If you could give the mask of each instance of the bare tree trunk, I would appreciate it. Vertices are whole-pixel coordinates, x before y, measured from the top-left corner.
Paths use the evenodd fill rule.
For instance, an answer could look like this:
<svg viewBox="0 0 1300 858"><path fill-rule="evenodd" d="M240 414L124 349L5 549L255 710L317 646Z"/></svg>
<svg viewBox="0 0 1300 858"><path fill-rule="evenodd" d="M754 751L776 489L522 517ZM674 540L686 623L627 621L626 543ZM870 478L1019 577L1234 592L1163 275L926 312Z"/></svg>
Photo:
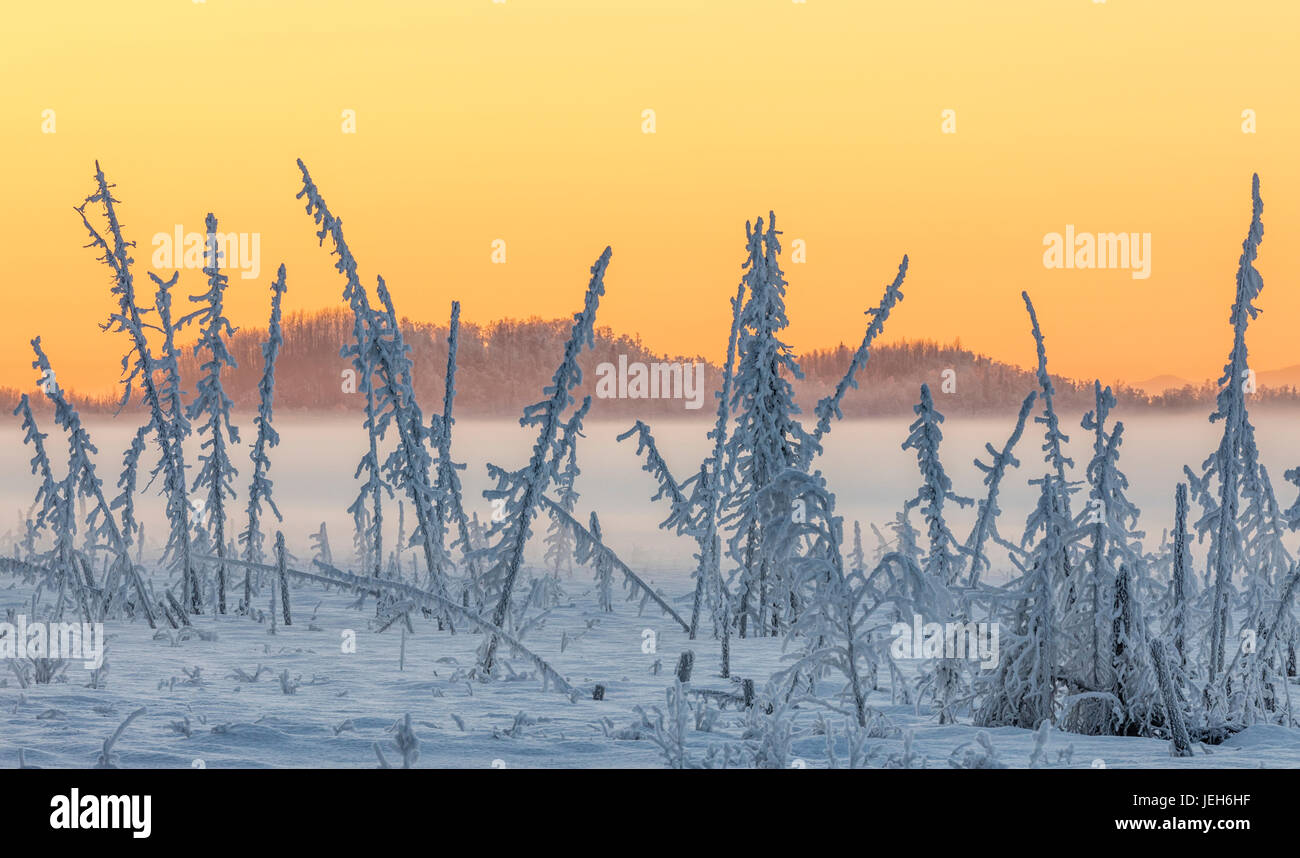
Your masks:
<svg viewBox="0 0 1300 858"><path fill-rule="evenodd" d="M291 617L289 595L286 571L286 553L283 535L281 531L276 532L277 573L284 623L287 627L292 624Z"/></svg>
<svg viewBox="0 0 1300 858"><path fill-rule="evenodd" d="M226 576L225 549L219 529L215 545L218 558L217 570L218 598L218 612L222 615L226 614Z"/></svg>
<svg viewBox="0 0 1300 858"><path fill-rule="evenodd" d="M724 626L721 650L721 662L722 660L721 674L722 678L730 678L730 624L726 623Z"/></svg>
<svg viewBox="0 0 1300 858"><path fill-rule="evenodd" d="M1187 489L1185 483L1179 483L1176 490L1176 517L1174 543L1173 582L1174 616L1173 643L1180 667L1186 667L1185 643L1186 625L1189 610L1186 588L1188 574L1186 545L1187 533L1186 521L1187 513Z"/></svg>
<svg viewBox="0 0 1300 858"><path fill-rule="evenodd" d="M753 564L755 533L753 525L751 525L746 537L746 546L744 568L744 572L742 576L738 616L738 624L739 636L744 639L747 635L747 628L751 587L753 576Z"/></svg>
<svg viewBox="0 0 1300 858"><path fill-rule="evenodd" d="M676 670L677 679L683 684L690 683L695 657L693 650L685 650L680 655Z"/></svg>
<svg viewBox="0 0 1300 858"><path fill-rule="evenodd" d="M1193 753L1190 739L1177 698L1165 659L1165 651L1162 642L1158 640L1151 640L1150 645L1152 659L1163 701L1172 744L1171 755L1178 757L1192 757Z"/></svg>
<svg viewBox="0 0 1300 858"><path fill-rule="evenodd" d="M172 593L169 591L165 591L167 600L170 605L172 610L176 615L184 626L191 625L187 615L187 612L184 606L176 600Z"/></svg>
<svg viewBox="0 0 1300 858"><path fill-rule="evenodd" d="M688 634L690 640L696 640L700 614L706 575L708 574L707 561L702 560L698 572L698 576L694 596L689 630Z"/></svg>

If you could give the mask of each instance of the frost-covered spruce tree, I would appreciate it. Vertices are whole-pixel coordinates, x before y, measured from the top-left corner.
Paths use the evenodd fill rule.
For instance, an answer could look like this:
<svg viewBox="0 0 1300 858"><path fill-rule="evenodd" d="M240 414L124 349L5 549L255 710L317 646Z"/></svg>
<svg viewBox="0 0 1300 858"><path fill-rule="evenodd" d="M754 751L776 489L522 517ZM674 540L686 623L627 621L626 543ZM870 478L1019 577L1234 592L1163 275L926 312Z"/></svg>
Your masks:
<svg viewBox="0 0 1300 858"><path fill-rule="evenodd" d="M217 612L226 614L226 500L235 498L233 480L238 473L230 459L229 446L239 444L238 429L231 424L230 413L233 402L225 392L222 377L223 369L238 367L225 340L236 332L224 314L224 295L229 279L221 270L222 262L216 216L209 212L205 220L207 246L203 271L207 276L207 291L189 298L200 307L178 320L178 329L194 323L201 331L194 349L194 355L205 354L205 359L200 368L203 373L197 384L197 392L186 413L188 419L199 423L198 434L206 435L199 458L200 466L191 490L195 492L206 490L204 505L205 525L217 557Z"/></svg>
<svg viewBox="0 0 1300 858"><path fill-rule="evenodd" d="M862 539L861 525L859 521L854 520L852 548L849 558L849 569L856 572L860 572L866 569L866 559Z"/></svg>
<svg viewBox="0 0 1300 858"><path fill-rule="evenodd" d="M570 528L557 516L552 515L547 534L545 560L554 575L558 577L562 571L572 576L574 542ZM580 473L576 458L576 444L570 447L557 482L558 493L557 502L566 512L573 513L579 496L575 486L577 477Z"/></svg>
<svg viewBox="0 0 1300 858"><path fill-rule="evenodd" d="M1294 615L1290 609L1280 610L1281 601L1276 593L1295 563L1282 538L1285 524L1266 468L1253 457L1257 454L1252 444L1242 485L1242 496L1246 500L1240 523L1243 540L1244 581L1242 629L1252 630L1256 641L1254 651L1243 644L1232 660L1239 682L1222 673L1213 694L1218 699L1229 698L1228 719L1243 726L1261 722L1290 723L1290 710L1287 653L1273 643L1292 640L1295 629ZM1260 637L1271 642L1266 649L1259 644Z"/></svg>
<svg viewBox="0 0 1300 858"><path fill-rule="evenodd" d="M1240 661L1240 691L1233 696L1234 710L1229 717L1239 726L1247 726L1263 721L1287 725L1293 724L1288 671L1291 666L1284 658L1283 646L1291 633L1287 628L1292 612L1297 585L1300 581L1300 564L1295 564L1288 574L1280 580L1277 603L1259 623L1260 633L1257 647L1253 652L1242 646L1234 657L1234 665ZM1221 677L1220 686L1214 690L1214 696L1221 699L1223 695Z"/></svg>
<svg viewBox="0 0 1300 858"><path fill-rule="evenodd" d="M1254 265L1263 232L1259 176L1252 177L1252 218L1242 246L1230 319L1233 330L1232 346L1219 385L1215 410L1210 416L1211 422L1223 421L1223 432L1217 449L1204 462L1199 476L1186 469L1194 496L1202 506L1203 514L1195 526L1202 538L1208 535L1207 579L1213 583L1210 635L1209 680L1214 681L1224 669L1228 647L1228 632L1233 594L1232 573L1243 564L1243 542L1238 518L1243 480L1252 479L1247 464L1258 461L1253 430L1246 408L1246 391L1250 373L1246 340L1247 328L1260 311L1254 304L1263 288L1262 278Z"/></svg>
<svg viewBox="0 0 1300 858"><path fill-rule="evenodd" d="M326 524L323 520L319 530L308 535L313 551L313 561L318 561L328 566L333 566L333 559Z"/></svg>
<svg viewBox="0 0 1300 858"><path fill-rule="evenodd" d="M797 515L781 512L778 504L763 505L773 513L764 522L769 548L792 565L791 574L810 583L810 593L803 609L794 620L786 642L801 641L802 652L777 678L792 692L801 684L808 681L815 693L817 679L830 672L840 675L845 684L834 697L850 701L852 708L848 713L814 694L808 700L851 716L861 728L867 726L867 695L874 686L875 664L872 636L872 613L881 602L861 570L845 567L842 550L843 520L834 513L835 496L827 490L819 474L809 475L791 466L763 491L782 497L798 497L803 502Z"/></svg>
<svg viewBox="0 0 1300 858"><path fill-rule="evenodd" d="M597 602L599 608L606 612L613 612L613 580L611 564L605 553L592 551L592 558L594 567ZM603 534L596 511L592 511L590 518L590 530L595 540L599 541L603 540Z"/></svg>
<svg viewBox="0 0 1300 858"><path fill-rule="evenodd" d="M201 613L202 591L196 556L207 553L202 544L206 537L198 523L190 498L183 453L185 440L191 435L192 427L184 401L184 392L180 369L180 350L175 340L179 326L173 323L171 290L178 280L178 273L166 281L149 272L156 286L155 304L162 341L155 369L161 379L158 391L163 417L171 438L172 460L169 468L162 459L151 473L151 479L164 478L164 491L168 498L169 538L163 554L174 562L182 576L183 603L193 614Z"/></svg>
<svg viewBox="0 0 1300 858"><path fill-rule="evenodd" d="M452 432L455 422L453 413L455 397L459 332L460 302L452 301L448 330L448 354L444 383L443 412L432 417L430 433L437 450L437 479L435 485L435 512L437 520L443 522L450 520L456 529L456 536L452 543L453 548L459 547L465 560L470 583L464 592L462 603L468 607L470 592L473 591L476 608L481 611L483 598L478 561L474 554L476 547L471 537L471 525L464 508L461 483L457 472L464 467L452 459Z"/></svg>
<svg viewBox="0 0 1300 858"><path fill-rule="evenodd" d="M1158 683L1171 742L1171 756L1188 757L1193 755L1190 738L1185 722L1182 702L1173 680L1174 668L1169 665L1167 652L1162 641L1157 639L1149 641L1152 665Z"/></svg>
<svg viewBox="0 0 1300 858"><path fill-rule="evenodd" d="M520 424L524 427L538 426L538 434L528 465L514 472L489 464L489 472L497 481L496 487L483 492L486 499L504 501L502 520L494 522L488 534L491 545L487 552L490 564L488 573L499 596L493 611L492 624L499 629L507 617L514 588L523 564L524 549L531 534L532 520L549 487L558 478L557 436L564 423L564 413L573 403L572 391L583 381L578 359L583 349L594 346L594 325L600 298L605 293L604 276L612 251L607 247L593 265L582 311L577 313L560 363L544 393L544 399L525 408ZM489 632L480 651L479 667L485 675L491 674L499 641L497 632Z"/></svg>
<svg viewBox="0 0 1300 858"><path fill-rule="evenodd" d="M552 456L557 468L555 480L561 503L544 496L541 503L551 521L546 540L546 553L543 561L546 574L533 579L529 596L518 610L521 620L530 605L548 608L559 603L563 592L559 582L557 562L562 562L565 556L558 554L557 544L553 537L558 533L566 534L562 539L567 541L569 556L584 564L593 556L594 548L579 555L573 507L576 503L578 493L572 488L579 473L576 448L578 439L583 436L582 426L591 406L591 396L586 396L579 408L572 412L561 429L553 449ZM568 497L571 506L566 507L563 502ZM601 542L598 535L595 542ZM561 469L559 462L565 463Z"/></svg>
<svg viewBox="0 0 1300 858"><path fill-rule="evenodd" d="M923 482L916 496L907 502L907 508L919 508L925 521L928 546L922 568L935 587L953 587L962 564L963 547L956 540L947 524L944 514L944 504L950 501L962 506L970 505L972 500L952 492L952 484L943 467L940 457L943 415L935 408L928 385L922 384L920 392L920 402L913 409L917 417L910 427L910 432L901 449L915 451ZM944 657L936 664L934 695L939 711L940 723L953 723L953 702L961 689L961 663L954 658ZM954 603L955 615L927 618L928 622L962 622L966 611Z"/></svg>
<svg viewBox="0 0 1300 858"><path fill-rule="evenodd" d="M343 356L351 358L357 381L357 389L365 398L365 418L363 423L368 439L368 447L357 467L353 478L364 480L355 499L348 509L354 520L354 547L362 568L375 578L380 575L383 552L383 499L386 493L391 498L393 491L381 474L378 449L379 438L373 365L373 344L368 323L364 320L368 313L354 315L354 341L342 348Z"/></svg>
<svg viewBox="0 0 1300 858"><path fill-rule="evenodd" d="M1175 522L1172 551L1171 577L1166 608L1165 634L1172 642L1175 665L1180 670L1187 666L1187 640L1191 617L1191 602L1195 594L1187 527L1188 499L1187 484L1179 482L1175 492Z"/></svg>
<svg viewBox="0 0 1300 858"><path fill-rule="evenodd" d="M714 443L712 456L703 462L698 472L679 484L673 477L657 447L649 428L640 421L620 436L619 441L637 435L639 453L646 457L644 469L655 477L658 489L652 500L667 499L670 504L670 514L660 526L692 535L698 543L696 579L690 626L691 640L697 635L702 606L706 600L712 607L716 629L721 628L725 647L730 621L721 621L730 597L720 573L719 526L720 504L725 494L724 482L731 474L723 466L727 446L737 345L742 323L747 276L740 285L732 302L732 320L722 377L722 390L714 394L718 397L717 421L709 436ZM817 432L813 442L801 448L805 467L820 450L820 440L828 431L833 420L843 416L839 406L848 390L857 387L856 374L867 361L871 344L881 331L890 311L902 297L900 287L906 272L907 260L905 256L898 275L888 288L879 306L866 312L873 317L862 343L834 392L819 403Z"/></svg>
<svg viewBox="0 0 1300 858"><path fill-rule="evenodd" d="M1276 498L1267 469L1263 464L1256 461L1247 471L1247 478L1243 480L1243 496L1246 500L1241 517L1244 569L1244 606L1248 628L1261 630L1276 601L1276 587L1293 565L1293 559L1283 539L1287 525ZM1288 613L1283 619L1287 627L1283 632L1288 636L1294 619Z"/></svg>
<svg viewBox="0 0 1300 858"><path fill-rule="evenodd" d="M190 506L188 498L183 442L190 432L179 397L179 380L170 315L170 290L180 274L176 273L166 282L150 271L150 276L158 288L156 308L160 319L152 326L145 321L149 310L139 304L133 275L131 249L135 245L124 237L110 185L96 161L96 190L76 209L91 240L89 246L103 252L99 258L113 273L114 283L111 292L118 305L102 329L127 334L132 344L122 359L123 369L121 407L129 402L137 384L149 418L147 429L153 433L159 453L159 463L152 476L162 474L170 531L164 554L177 562L182 576L186 609L198 612L197 576L190 555ZM148 326L162 330L165 352L159 361L153 357L147 335ZM94 204L102 207L107 226L106 238L91 222L86 210ZM155 379L155 373L163 374L163 384Z"/></svg>
<svg viewBox="0 0 1300 858"><path fill-rule="evenodd" d="M1040 386L1044 412L1041 416L1035 417L1035 421L1045 426L1043 449L1047 463L1052 467L1062 492L1063 507L1069 516L1069 482L1066 477L1066 470L1073 467L1073 460L1063 454L1063 444L1070 440L1060 429L1059 419L1054 406L1055 388L1048 371L1044 336L1040 327L1036 312L1027 292L1021 292L1031 321L1031 332L1035 341L1037 357L1037 378Z"/></svg>
<svg viewBox="0 0 1300 858"><path fill-rule="evenodd" d="M556 463L563 461L565 465L557 471L555 483L558 491L559 503L546 497L544 505L550 520L545 541L544 567L547 573L533 580L529 597L519 610L521 619L531 604L546 609L560 602L563 592L559 580L559 573L567 562L570 576L577 545L571 520L578 496L574 487L580 471L577 465L577 440L582 436L582 424L590 409L591 400L589 396L584 398L582 406L570 416L562 430L552 455Z"/></svg>
<svg viewBox="0 0 1300 858"><path fill-rule="evenodd" d="M85 622L93 621L85 584L75 563L75 541L76 525L74 480L72 474L59 481L54 478L51 463L44 444L46 434L40 432L27 395L23 394L14 413L21 416L25 443L32 446L34 454L31 460L31 472L41 478L26 529L27 560L55 571L38 582L37 595L44 589L53 589L58 593L51 614L56 619L61 619L66 596L74 597ZM48 552L38 552L36 542L42 530L47 530L53 535L54 545Z"/></svg>
<svg viewBox="0 0 1300 858"><path fill-rule="evenodd" d="M944 518L944 506L949 500L961 506L971 505L972 499L953 493L951 479L947 476L940 459L941 427L944 417L935 407L928 385L922 384L920 391L920 402L913 409L917 417L909 429L909 435L902 445L902 449L915 451L922 478L922 484L916 496L906 503L909 508L919 507L925 520L928 543L924 566L926 573L945 586L954 585L964 549L955 539Z"/></svg>
<svg viewBox="0 0 1300 858"><path fill-rule="evenodd" d="M1023 402L1012 432L1000 451L994 448L991 443L986 443L985 447L990 457L988 465L976 458L974 465L985 474L983 482L987 489L986 497L978 502L976 522L964 545L970 564L966 587L973 589L977 587L981 573L992 568L992 564L986 552L986 544L991 538L996 544L1007 545L998 532L996 522L1001 512L997 500L1003 478L1008 467L1019 467L1020 461L1012 454L1023 433L1027 418L1037 396L1036 392L1031 391Z"/></svg>
<svg viewBox="0 0 1300 858"><path fill-rule="evenodd" d="M141 426L137 430L123 455L122 470L116 483L121 492L110 501L110 509L120 510L123 538L129 547L138 536L143 542L143 524L136 519L135 506L135 497L137 490L140 459L145 451L148 426Z"/></svg>
<svg viewBox="0 0 1300 858"><path fill-rule="evenodd" d="M1140 606L1133 597L1131 586L1131 571L1129 563L1122 561L1117 572L1112 613L1112 633L1115 713L1117 722L1109 732L1121 735L1151 736L1158 712L1162 706L1158 681L1149 659L1150 647Z"/></svg>
<svg viewBox="0 0 1300 858"><path fill-rule="evenodd" d="M731 592L723 576L721 567L723 554L720 532L723 503L729 489L729 473L724 465L731 411L731 395L735 377L736 353L744 301L745 284L743 280L731 301L732 317L720 391L716 391L717 403L715 423L708 436L714 445L710 458L702 464L694 486L687 480L682 490L690 492L695 508L695 519L693 526L700 549L697 559L697 578L689 637L694 640L698 633L700 607L703 602L709 606L715 635L722 638L722 677L730 676L730 641L735 615Z"/></svg>
<svg viewBox="0 0 1300 858"><path fill-rule="evenodd" d="M1300 495L1289 508L1283 512L1289 527L1293 530L1300 529ZM1284 474L1284 479L1300 488L1300 467L1288 469Z"/></svg>
<svg viewBox="0 0 1300 858"><path fill-rule="evenodd" d="M1054 575L1065 547L1063 528L1044 528L1044 522L1064 516L1057 504L1059 496L1052 489L1051 474L1029 482L1039 488L1038 504L1027 526L1023 544L1029 544L1040 529L1043 533L1024 562L1013 554L1010 559L1022 572L1009 589L1022 594L1011 616L1011 633L1007 634L1003 623L1000 662L994 674L984 678L981 701L974 720L977 726L1015 726L1035 730L1045 721L1055 721L1054 701L1060 643L1058 639L1058 578Z"/></svg>
<svg viewBox="0 0 1300 858"><path fill-rule="evenodd" d="M872 577L882 582L881 589L891 597L897 621L909 617L913 613L927 614L929 606L942 605L945 615L950 606L950 591L937 578L925 575L922 563L924 553L920 546L920 537L911 520L912 505L905 503L888 527L893 536L892 549L884 551L872 571Z"/></svg>
<svg viewBox="0 0 1300 858"><path fill-rule="evenodd" d="M31 473L39 478L39 483L30 513L25 523L29 554L35 550L35 542L43 530L52 529L59 519L60 483L54 478L52 465L44 443L49 433L42 433L31 408L28 394L20 394L19 401L13 413L21 418L21 427L24 433L24 443L32 447L33 455L29 462Z"/></svg>
<svg viewBox="0 0 1300 858"><path fill-rule="evenodd" d="M267 337L261 348L263 359L263 372L258 385L259 401L258 414L253 418L258 432L249 455L254 467L248 495L246 528L238 537L244 548L244 561L261 564L265 558L263 546L265 536L261 528L263 501L278 521L283 521L272 495L273 483L269 476L270 466L269 449L278 445L280 437L273 424L273 411L276 376L276 364L283 341L281 324L283 295L287 290L285 265L281 264L271 288L271 306ZM253 593L251 568L246 567L241 612L251 613Z"/></svg>
<svg viewBox="0 0 1300 858"><path fill-rule="evenodd" d="M1031 323L1031 332L1035 341L1037 360L1036 376L1040 387L1040 399L1043 404L1043 413L1035 417L1035 422L1044 426L1044 442L1042 447L1049 470L1044 486L1052 496L1050 508L1058 512L1042 521L1043 528L1055 531L1052 538L1061 544L1060 555L1052 561L1055 565L1054 575L1070 594L1073 584L1069 581L1072 563L1071 544L1066 535L1072 526L1072 517L1070 497L1078 485L1067 479L1067 469L1073 468L1075 462L1064 454L1063 446L1070 438L1061 431L1059 418L1055 408L1055 388L1047 368L1045 341L1034 306L1027 292L1021 292ZM1072 600L1072 595L1067 595L1067 600Z"/></svg>
<svg viewBox="0 0 1300 858"><path fill-rule="evenodd" d="M1076 599L1064 607L1063 634L1074 643L1062 652L1063 672L1076 691L1112 693L1119 704L1105 697L1087 697L1069 712L1069 729L1079 733L1108 734L1127 731L1142 720L1133 710L1154 702L1139 695L1156 689L1135 689L1132 683L1146 680L1149 649L1136 616L1131 581L1134 572L1144 561L1140 540L1144 534L1136 529L1140 511L1127 499L1128 480L1118 466L1124 426L1118 421L1107 431L1107 419L1117 402L1110 388L1094 382L1095 407L1084 416L1081 427L1093 433L1093 455L1085 471L1090 489L1086 508L1076 519L1076 531L1089 541L1072 585ZM1122 594L1117 588L1121 574L1124 578Z"/></svg>
<svg viewBox="0 0 1300 858"><path fill-rule="evenodd" d="M77 503L76 480L71 470L59 483L55 516L51 526L54 537L54 544L49 556L51 565L58 570L54 578L46 583L57 586L57 598L52 613L55 619L62 619L65 599L74 598L84 622L92 623L99 614L92 602L90 592L93 582L84 577L75 543L77 528Z"/></svg>
<svg viewBox="0 0 1300 858"><path fill-rule="evenodd" d="M275 540L276 575L284 624L289 627L292 623L287 571L287 552L282 531L276 530ZM275 612L275 584L272 588L271 612L273 619Z"/></svg>
<svg viewBox="0 0 1300 858"><path fill-rule="evenodd" d="M36 337L31 342L35 357L31 367L39 371L44 393L54 407L55 420L68 437L69 461L64 493L66 505L61 511L64 515L61 524L66 530L61 539L71 539L68 519L74 495L91 503L86 520L88 540L93 547L104 543L115 559L109 573L113 581L129 582L136 594L136 609L143 613L152 628L154 620L148 597L137 570L131 562L127 543L107 500L92 457L98 452L82 423L78 411L67 398L58 383L53 369L41 346L41 337ZM61 543L62 560L67 574L78 576L76 565L80 563L85 585L92 586L91 570L83 557L74 557L67 551L69 544ZM109 601L116 591L115 587L105 587L99 607L99 619L103 619Z"/></svg>
<svg viewBox="0 0 1300 858"><path fill-rule="evenodd" d="M770 554L764 549L761 522L765 516L756 503L761 494L785 469L803 462L802 448L809 438L797 419L798 411L791 380L803 377L790 347L780 337L788 322L784 301L787 282L779 265L780 243L772 212L765 226L762 218L746 223L747 251L743 284L749 296L741 312L732 403L736 426L727 443L728 490L723 507L725 525L730 529L729 552L741 569L738 624L742 638L747 635L750 621L759 637L784 627L790 619L782 612L791 607L781 599L794 591L783 569L773 569ZM772 501L789 508L790 499Z"/></svg>

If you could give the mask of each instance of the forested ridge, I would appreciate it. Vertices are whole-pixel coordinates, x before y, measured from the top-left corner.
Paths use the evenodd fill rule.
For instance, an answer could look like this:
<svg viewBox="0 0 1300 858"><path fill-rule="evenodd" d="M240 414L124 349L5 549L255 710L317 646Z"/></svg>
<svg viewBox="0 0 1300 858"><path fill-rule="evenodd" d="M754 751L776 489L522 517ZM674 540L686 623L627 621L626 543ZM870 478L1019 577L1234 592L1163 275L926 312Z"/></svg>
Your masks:
<svg viewBox="0 0 1300 858"><path fill-rule="evenodd" d="M922 340L875 345L871 358L859 374L860 388L846 395L843 406L846 417L910 415L919 383L929 383L949 414L1001 413L1018 406L1026 391L1036 384L1034 372L981 355L961 345ZM663 355L639 338L604 328L597 329L594 348L582 356L583 384L580 393L593 395L592 417L697 416L710 410L720 383L720 368L698 356ZM538 358L555 354L568 336L569 319L504 319L485 325L462 322L460 327L458 412L459 416L516 418L521 410L550 379L547 362ZM363 406L344 375L350 362L339 356L339 347L352 336L352 312L343 307L285 315L277 394L281 408L300 411L350 412ZM620 355L629 362L704 362L705 403L702 411L685 409L682 399L603 399L596 396L597 366L607 362L617 366ZM415 369L415 388L420 399L440 400L447 353L447 325L402 319L403 332ZM264 328L244 327L231 336L229 348L239 366L227 371L226 391L238 411L256 410ZM797 356L805 378L793 380L798 403L806 414L842 378L855 349L842 344ZM1115 385L1115 395L1125 406L1178 410L1202 407L1213 401L1217 386L1208 381L1149 396L1135 386ZM1092 381L1053 376L1062 409L1083 411L1092 405ZM1260 388L1253 396L1256 404L1300 402L1296 388ZM78 397L72 399L87 412L114 412L118 404L116 396ZM200 375L199 361L187 347L179 363L187 390ZM20 391L3 387L0 399L12 411Z"/></svg>

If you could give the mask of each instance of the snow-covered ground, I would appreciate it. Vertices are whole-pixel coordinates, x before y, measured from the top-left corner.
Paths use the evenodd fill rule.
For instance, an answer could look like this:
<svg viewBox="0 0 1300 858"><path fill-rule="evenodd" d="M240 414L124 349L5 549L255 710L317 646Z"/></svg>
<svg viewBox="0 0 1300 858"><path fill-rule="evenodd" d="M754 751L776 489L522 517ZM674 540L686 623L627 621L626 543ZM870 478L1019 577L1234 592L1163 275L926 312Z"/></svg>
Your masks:
<svg viewBox="0 0 1300 858"><path fill-rule="evenodd" d="M53 683L20 689L12 672L0 681L0 767L16 767L20 748L28 765L87 768L95 763L103 742L130 712L145 706L114 747L122 767L375 767L377 742L391 763L401 764L392 744L394 724L408 713L421 746L417 767L658 767L665 761L650 739L619 738L642 720L635 707L664 707L678 655L688 647L697 654L691 687L735 691L735 683L720 677L718 642L704 638L691 643L677 625L650 609L639 616L637 602L618 602L612 615L596 609L585 577L565 583L568 598L524 639L575 685L588 690L598 682L606 687L605 700L576 700L543 688L526 659L505 657L519 678L484 683L464 678L481 635L436 631L433 622L416 618L402 667L400 625L378 634L367 627L374 615L374 600L352 609L355 597L305 584L293 588L294 624L270 634L267 624L235 616L193 618L204 637L151 632L143 622L108 624L107 677L103 688L88 688L91 673L75 662ZM1300 767L1300 730L1257 726L1189 759L1170 758L1167 743L1149 739L1051 734L1042 759L1054 767ZM885 716L883 736L867 741L872 766L883 766L901 758L907 731L918 764L944 768L958 746L975 742L979 730L968 725L940 726L928 707L893 704L886 674L869 702ZM837 733L836 755L842 766L846 755L841 716L804 706L791 714L794 733L787 765L817 768L828 765L823 720ZM780 662L780 642L770 639L734 640L731 675L763 682ZM696 760L712 745L744 742L746 714L728 706L707 731L688 730L687 745ZM1027 767L1036 742L1033 732L1014 728L986 730L1001 763ZM0 604L21 604L22 588L0 589ZM344 630L356 632L356 653L343 653ZM643 652L647 629L654 631L656 653ZM286 695L279 678L285 671L297 690ZM264 667L257 682L236 677L237 668L250 677Z"/></svg>

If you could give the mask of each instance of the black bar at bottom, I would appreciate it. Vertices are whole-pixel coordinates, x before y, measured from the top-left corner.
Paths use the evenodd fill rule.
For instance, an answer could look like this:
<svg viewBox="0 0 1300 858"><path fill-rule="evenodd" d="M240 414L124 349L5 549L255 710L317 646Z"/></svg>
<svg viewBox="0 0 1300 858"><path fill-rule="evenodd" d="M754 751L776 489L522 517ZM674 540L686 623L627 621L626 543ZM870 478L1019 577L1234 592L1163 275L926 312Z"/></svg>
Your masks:
<svg viewBox="0 0 1300 858"><path fill-rule="evenodd" d="M0 771L4 835L45 843L105 841L126 849L157 844L182 845L377 846L403 831L460 830L472 838L490 832L494 852L510 841L533 845L594 832L662 849L681 836L697 841L712 828L722 844L757 836L767 854L785 835L804 848L837 839L844 826L864 834L881 827L934 846L991 846L995 837L1046 835L1074 838L1153 836L1230 838L1254 834L1277 836L1294 828L1297 773L1291 770L1039 770L983 771L930 770L685 772L604 770L44 770Z"/></svg>

